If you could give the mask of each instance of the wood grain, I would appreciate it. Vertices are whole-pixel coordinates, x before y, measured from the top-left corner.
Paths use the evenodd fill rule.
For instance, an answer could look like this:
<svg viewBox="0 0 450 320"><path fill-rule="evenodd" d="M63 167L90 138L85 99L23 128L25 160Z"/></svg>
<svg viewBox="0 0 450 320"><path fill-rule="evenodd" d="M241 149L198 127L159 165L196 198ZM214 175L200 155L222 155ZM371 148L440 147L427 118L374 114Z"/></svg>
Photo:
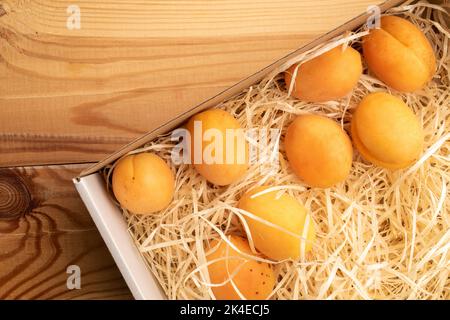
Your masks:
<svg viewBox="0 0 450 320"><path fill-rule="evenodd" d="M85 166L81 165L68 165L66 166L55 166L0 169L0 299L130 299L131 295L94 224L70 181ZM68 290L66 284L68 275L65 271L69 265L78 265L81 270L81 290Z"/></svg>
<svg viewBox="0 0 450 320"><path fill-rule="evenodd" d="M274 1L266 0L217 0L213 1L187 0L150 1L126 0L109 1L19 0L0 0L0 112L0 166L96 161L134 138L179 113L185 108L197 104L312 39L363 12L369 4L380 3L382 0L305 0L301 1L285 0ZM79 5L81 12L81 30L70 30L65 26L68 16L66 9L71 4Z"/></svg>

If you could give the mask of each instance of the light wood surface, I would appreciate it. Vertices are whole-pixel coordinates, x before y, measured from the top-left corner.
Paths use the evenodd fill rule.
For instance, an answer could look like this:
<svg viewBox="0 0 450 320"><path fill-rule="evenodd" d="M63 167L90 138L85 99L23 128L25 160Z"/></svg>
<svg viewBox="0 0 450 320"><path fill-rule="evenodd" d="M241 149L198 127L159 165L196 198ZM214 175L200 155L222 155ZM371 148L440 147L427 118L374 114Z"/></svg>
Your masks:
<svg viewBox="0 0 450 320"><path fill-rule="evenodd" d="M86 166L76 163L97 161L139 135L155 127L164 118L170 118L187 107L193 106L338 25L365 11L368 5L382 2L374 0L213 0L95 0L0 0L0 167L8 167L0 170L0 298L131 298L130 294L93 223L76 193L70 179ZM82 289L69 291L66 287L66 267L71 264L80 265L82 272ZM68 15L66 9L73 3L81 8L81 30L69 30L66 26Z"/></svg>

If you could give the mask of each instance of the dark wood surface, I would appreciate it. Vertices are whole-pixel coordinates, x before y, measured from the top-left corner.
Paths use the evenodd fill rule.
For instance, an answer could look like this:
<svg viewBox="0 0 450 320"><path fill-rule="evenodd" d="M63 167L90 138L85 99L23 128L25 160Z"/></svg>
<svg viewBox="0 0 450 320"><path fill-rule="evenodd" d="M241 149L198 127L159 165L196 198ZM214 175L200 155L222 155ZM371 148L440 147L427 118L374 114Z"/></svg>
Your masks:
<svg viewBox="0 0 450 320"><path fill-rule="evenodd" d="M8 168L0 168L0 299L16 299L117 298L131 298L130 294L91 218L80 200L71 180L85 165L65 165L59 166ZM69 265L78 265L81 271L81 290L68 290L66 283L68 275L65 271Z"/></svg>

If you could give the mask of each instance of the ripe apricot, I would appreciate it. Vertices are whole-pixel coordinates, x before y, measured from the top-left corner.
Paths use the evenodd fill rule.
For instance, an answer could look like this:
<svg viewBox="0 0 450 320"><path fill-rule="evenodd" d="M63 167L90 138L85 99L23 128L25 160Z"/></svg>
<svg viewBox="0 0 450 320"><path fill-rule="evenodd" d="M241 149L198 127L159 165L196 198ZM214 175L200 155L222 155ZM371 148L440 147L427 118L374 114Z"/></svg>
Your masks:
<svg viewBox="0 0 450 320"><path fill-rule="evenodd" d="M436 63L433 50L428 40L422 32L417 27L407 20L393 16L385 16L381 18L381 28L371 30L369 34L363 38L363 53L369 68L377 77L389 86L399 91L406 92L413 92L423 87L432 77L435 71Z"/></svg>
<svg viewBox="0 0 450 320"><path fill-rule="evenodd" d="M344 180L348 175L351 170L353 151L350 139L344 130L334 121L323 116L309 114L298 116L288 128L284 143L288 160L294 172L307 184L313 187L319 187L326 188Z"/></svg>
<svg viewBox="0 0 450 320"><path fill-rule="evenodd" d="M214 240L210 246L216 249L206 257L208 262L212 262L208 266L208 270L211 282L213 285L212 290L216 299L223 300L235 300L240 299L239 295L232 285L231 280L245 298L250 300L265 299L269 296L273 289L275 282L274 272L269 264L249 259L232 248L229 244L222 240ZM246 239L238 236L229 236L229 240L242 252L251 256L254 255L251 250Z"/></svg>
<svg viewBox="0 0 450 320"><path fill-rule="evenodd" d="M142 153L134 155L129 155L119 160L114 169L112 176L112 182L113 192L116 198L123 207L135 214L150 214L165 209L170 203L173 197L175 184L174 179L174 175L165 161L157 155L150 153Z"/></svg>
<svg viewBox="0 0 450 320"><path fill-rule="evenodd" d="M245 140L245 134L242 130L238 121L229 113L223 110L217 109L211 109L195 115L190 118L187 124L187 129L190 133L191 139L191 158L194 166L198 173L211 183L222 186L231 184L239 179L246 173L248 166L248 146ZM198 151L199 159L195 159L196 150ZM204 138L210 133L210 137ZM196 122L198 125L196 130Z"/></svg>
<svg viewBox="0 0 450 320"><path fill-rule="evenodd" d="M402 100L387 93L381 92L368 94L360 103L356 109L353 115L351 126L352 139L356 148L364 158L374 164L385 168L394 169L404 168L410 165L420 156L423 146L423 131L417 118L413 112Z"/></svg>
<svg viewBox="0 0 450 320"><path fill-rule="evenodd" d="M350 47L346 47L344 51L341 45L312 59L300 65L298 68L292 95L299 99L311 102L322 102L341 98L350 93L357 83L362 73L362 66L361 57L358 51ZM285 79L287 87L289 88L295 69L298 65L294 65L285 72Z"/></svg>
<svg viewBox="0 0 450 320"><path fill-rule="evenodd" d="M312 249L312 245L315 238L315 231L314 224L308 213L302 203L295 198L285 193L279 196L279 191L276 190L265 192L270 187L262 186L249 191L239 200L238 207L276 226L269 225L248 216L244 216L250 230L256 248L265 255L275 260L292 259L296 260L300 258L302 253L307 253Z"/></svg>

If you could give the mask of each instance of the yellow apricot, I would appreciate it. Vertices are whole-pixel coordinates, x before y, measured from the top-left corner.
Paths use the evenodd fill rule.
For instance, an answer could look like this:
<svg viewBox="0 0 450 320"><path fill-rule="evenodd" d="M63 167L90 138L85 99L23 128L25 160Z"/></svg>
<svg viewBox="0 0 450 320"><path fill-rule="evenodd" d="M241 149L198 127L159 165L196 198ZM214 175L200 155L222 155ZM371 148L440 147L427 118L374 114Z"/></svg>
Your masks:
<svg viewBox="0 0 450 320"><path fill-rule="evenodd" d="M239 199L238 207L273 225L268 224L246 215L245 219L251 233L254 245L260 252L274 260L278 260L291 259L296 260L300 258L302 253L308 253L312 248L312 244L315 238L315 231L313 221L302 204L295 198L285 193L280 195L278 190L266 191L268 186L263 186L252 189Z"/></svg>
<svg viewBox="0 0 450 320"><path fill-rule="evenodd" d="M363 38L363 53L370 70L381 80L391 87L399 91L406 92L410 92L415 91L423 87L432 77L435 71L436 65L433 49L424 34L417 27L407 20L393 16L385 16L381 18L381 28L371 30L369 34Z"/></svg>
<svg viewBox="0 0 450 320"><path fill-rule="evenodd" d="M114 169L112 176L112 182L113 192L116 198L123 207L135 214L150 214L165 209L171 202L174 192L175 183L173 174L166 162L157 155L150 153L141 153L134 155L129 155L119 160Z"/></svg>
<svg viewBox="0 0 450 320"><path fill-rule="evenodd" d="M423 147L423 132L419 122L412 110L400 99L384 92L368 94L360 103L356 109L353 115L351 126L352 139L356 148L364 158L374 164L385 168L394 169L404 168L412 164L421 154Z"/></svg>
<svg viewBox="0 0 450 320"><path fill-rule="evenodd" d="M240 179L246 173L248 166L248 146L245 140L245 135L236 119L229 113L223 110L217 109L211 109L192 116L189 120L186 127L190 133L191 139L191 158L194 166L198 173L211 183L221 186L228 185ZM201 132L199 137L195 132L195 123L201 124ZM195 161L195 147L199 150L201 155L199 161ZM208 154L218 158L218 161L212 161L207 159ZM217 134L205 139L204 138L208 132ZM227 132L234 136L234 138L227 139Z"/></svg>
<svg viewBox="0 0 450 320"><path fill-rule="evenodd" d="M361 57L359 52L350 47L346 47L343 51L342 45L325 53L302 64L298 69L292 94L299 99L312 102L319 102L333 100L341 98L350 93L357 83L362 73L362 68ZM298 66L294 65L285 72L285 79L287 87L289 88L295 68Z"/></svg>
<svg viewBox="0 0 450 320"><path fill-rule="evenodd" d="M241 294L247 299L251 300L266 299L272 291L275 283L275 278L273 270L269 264L249 259L235 250L223 240L215 240L211 242L211 247L215 248L213 252L207 255L207 261L212 263L208 265L208 270L211 283L216 285L223 284L219 286L212 286L212 290L216 299L221 300L237 300L241 298L234 288L230 280L235 284ZM248 244L247 239L237 236L229 236L229 241L242 252L251 256L254 256Z"/></svg>
<svg viewBox="0 0 450 320"><path fill-rule="evenodd" d="M353 151L350 139L344 130L334 121L326 117L311 114L298 116L288 128L284 143L288 160L294 172L307 184L313 187L317 187L326 188L344 180L348 175L351 170Z"/></svg>

